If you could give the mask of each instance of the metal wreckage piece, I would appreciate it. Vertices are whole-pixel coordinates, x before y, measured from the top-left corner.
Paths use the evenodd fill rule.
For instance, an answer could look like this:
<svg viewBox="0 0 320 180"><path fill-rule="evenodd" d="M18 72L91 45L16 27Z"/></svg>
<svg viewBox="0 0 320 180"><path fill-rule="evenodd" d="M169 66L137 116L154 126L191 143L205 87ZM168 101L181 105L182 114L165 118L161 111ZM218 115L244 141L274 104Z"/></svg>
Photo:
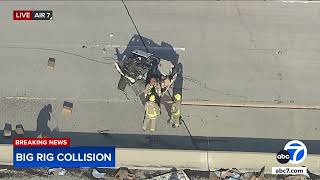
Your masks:
<svg viewBox="0 0 320 180"><path fill-rule="evenodd" d="M153 177L147 180L190 180L190 179L187 175L183 170L178 170L180 171L172 171L168 173L160 175L160 176Z"/></svg>

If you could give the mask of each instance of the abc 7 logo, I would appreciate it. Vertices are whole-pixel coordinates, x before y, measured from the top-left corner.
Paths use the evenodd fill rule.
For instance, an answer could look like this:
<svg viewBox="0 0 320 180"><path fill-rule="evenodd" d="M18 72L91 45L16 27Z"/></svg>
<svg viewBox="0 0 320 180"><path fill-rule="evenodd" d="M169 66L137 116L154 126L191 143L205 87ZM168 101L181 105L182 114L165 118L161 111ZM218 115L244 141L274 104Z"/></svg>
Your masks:
<svg viewBox="0 0 320 180"><path fill-rule="evenodd" d="M276 157L278 162L282 164L285 164L289 162L290 160L290 156L289 152L285 150L282 150L278 152Z"/></svg>
<svg viewBox="0 0 320 180"><path fill-rule="evenodd" d="M307 155L307 149L304 143L300 141L296 140L292 140L285 145L284 150L282 150L278 152L276 157L278 162L282 164L285 164L289 162L293 164L298 164L302 162L303 162Z"/></svg>

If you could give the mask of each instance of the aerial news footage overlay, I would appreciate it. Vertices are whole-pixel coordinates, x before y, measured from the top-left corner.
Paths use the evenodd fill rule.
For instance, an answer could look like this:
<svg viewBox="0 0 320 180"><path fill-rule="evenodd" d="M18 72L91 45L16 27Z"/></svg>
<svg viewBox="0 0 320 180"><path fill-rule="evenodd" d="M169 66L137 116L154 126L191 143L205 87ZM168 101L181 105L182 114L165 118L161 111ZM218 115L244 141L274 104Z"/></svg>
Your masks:
<svg viewBox="0 0 320 180"><path fill-rule="evenodd" d="M14 164L13 162L14 167L115 167L115 147L70 147L70 138L16 138L13 143L14 147Z"/></svg>
<svg viewBox="0 0 320 180"><path fill-rule="evenodd" d="M53 16L53 11L51 10L14 10L13 13L13 20L52 20Z"/></svg>

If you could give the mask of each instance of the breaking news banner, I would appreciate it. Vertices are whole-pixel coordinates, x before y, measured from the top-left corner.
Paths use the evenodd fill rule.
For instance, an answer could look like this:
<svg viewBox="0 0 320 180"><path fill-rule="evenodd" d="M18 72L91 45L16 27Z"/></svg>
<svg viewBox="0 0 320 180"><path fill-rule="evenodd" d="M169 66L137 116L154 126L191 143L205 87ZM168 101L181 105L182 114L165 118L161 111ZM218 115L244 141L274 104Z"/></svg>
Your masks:
<svg viewBox="0 0 320 180"><path fill-rule="evenodd" d="M54 146L63 147L70 147L70 138L15 138L13 142L14 147L50 147Z"/></svg>
<svg viewBox="0 0 320 180"><path fill-rule="evenodd" d="M86 167L115 167L115 147L70 147L70 138L18 138L14 139L13 162L13 166L20 168L43 167L63 167L67 168Z"/></svg>

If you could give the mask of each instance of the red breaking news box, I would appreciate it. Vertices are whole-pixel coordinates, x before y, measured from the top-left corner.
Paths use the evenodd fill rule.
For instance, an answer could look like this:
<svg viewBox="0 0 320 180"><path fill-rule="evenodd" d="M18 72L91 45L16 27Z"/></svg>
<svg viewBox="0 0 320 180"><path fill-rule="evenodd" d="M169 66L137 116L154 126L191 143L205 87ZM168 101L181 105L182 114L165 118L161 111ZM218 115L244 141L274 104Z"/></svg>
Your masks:
<svg viewBox="0 0 320 180"><path fill-rule="evenodd" d="M15 138L13 141L14 148L15 147L70 147L70 138Z"/></svg>
<svg viewBox="0 0 320 180"><path fill-rule="evenodd" d="M14 10L13 13L13 20L32 20L32 11L30 10Z"/></svg>

